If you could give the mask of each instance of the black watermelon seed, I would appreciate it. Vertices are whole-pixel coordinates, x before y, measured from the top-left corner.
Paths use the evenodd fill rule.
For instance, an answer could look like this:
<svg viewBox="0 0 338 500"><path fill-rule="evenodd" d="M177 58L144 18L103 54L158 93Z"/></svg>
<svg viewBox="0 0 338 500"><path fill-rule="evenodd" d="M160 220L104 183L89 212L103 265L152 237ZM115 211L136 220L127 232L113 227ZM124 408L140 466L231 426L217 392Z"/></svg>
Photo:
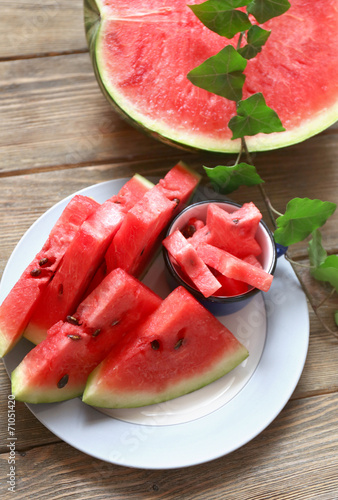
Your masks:
<svg viewBox="0 0 338 500"><path fill-rule="evenodd" d="M151 342L151 346L153 350L159 350L160 348L160 344L158 340L154 340Z"/></svg>
<svg viewBox="0 0 338 500"><path fill-rule="evenodd" d="M95 337L96 337L100 334L101 330L102 329L97 329L93 332L92 336Z"/></svg>
<svg viewBox="0 0 338 500"><path fill-rule="evenodd" d="M120 322L120 320L116 320L112 322L111 325L111 326L115 326L119 324Z"/></svg>
<svg viewBox="0 0 338 500"><path fill-rule="evenodd" d="M79 340L83 337L79 336L81 335L69 334L66 336L72 340L78 341Z"/></svg>
<svg viewBox="0 0 338 500"><path fill-rule="evenodd" d="M180 348L181 347L184 340L182 337L181 339L179 339L175 345L174 349L176 350Z"/></svg>
<svg viewBox="0 0 338 500"><path fill-rule="evenodd" d="M57 387L60 389L64 387L66 387L64 386L68 383L69 377L67 373L66 375L65 375L61 378L57 384Z"/></svg>
<svg viewBox="0 0 338 500"><path fill-rule="evenodd" d="M74 325L78 325L80 324L77 318L76 318L72 316L68 315L66 319L69 323Z"/></svg>
<svg viewBox="0 0 338 500"><path fill-rule="evenodd" d="M39 266L41 266L41 267L47 264L48 263L48 259L49 258L45 257L39 260Z"/></svg>
<svg viewBox="0 0 338 500"><path fill-rule="evenodd" d="M37 268L36 268L32 270L31 269L30 275L33 277L38 277L41 273L41 269Z"/></svg>
<svg viewBox="0 0 338 500"><path fill-rule="evenodd" d="M239 223L239 219L235 219L237 218L231 220L235 223L233 224L238 224Z"/></svg>

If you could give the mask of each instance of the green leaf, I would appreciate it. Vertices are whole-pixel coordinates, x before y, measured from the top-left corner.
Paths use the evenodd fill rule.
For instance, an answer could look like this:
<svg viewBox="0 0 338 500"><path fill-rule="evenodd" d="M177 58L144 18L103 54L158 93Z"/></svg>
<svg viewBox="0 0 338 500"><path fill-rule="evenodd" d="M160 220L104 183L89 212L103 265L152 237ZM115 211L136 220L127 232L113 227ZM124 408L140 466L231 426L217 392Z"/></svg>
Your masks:
<svg viewBox="0 0 338 500"><path fill-rule="evenodd" d="M243 72L246 66L247 62L230 44L214 56L210 57L199 66L188 73L187 78L195 85L208 91L234 101L240 100L242 95L242 89L245 79Z"/></svg>
<svg viewBox="0 0 338 500"><path fill-rule="evenodd" d="M231 118L228 125L233 133L232 139L241 138L245 136L252 136L261 133L267 133L279 132L285 130L276 112L266 105L265 99L261 93L256 93L245 100L238 102L237 115Z"/></svg>
<svg viewBox="0 0 338 500"><path fill-rule="evenodd" d="M323 263L317 268L313 271L313 275L317 280L322 281L329 282L336 290L338 293L338 255L332 255L327 257Z"/></svg>
<svg viewBox="0 0 338 500"><path fill-rule="evenodd" d="M319 267L325 260L327 256L327 252L322 245L322 236L320 231L321 230L317 229L312 232L312 238L309 242L308 248L308 252L311 266L315 268ZM311 274L313 274L313 269L311 269Z"/></svg>
<svg viewBox="0 0 338 500"><path fill-rule="evenodd" d="M220 165L213 168L203 167L215 191L223 194L227 194L232 192L239 188L242 185L251 186L259 184L264 182L257 172L255 166L243 162L233 166L222 166Z"/></svg>
<svg viewBox="0 0 338 500"><path fill-rule="evenodd" d="M252 14L259 23L264 23L270 19L281 15L287 11L291 6L288 0L254 0L247 6L247 13Z"/></svg>
<svg viewBox="0 0 338 500"><path fill-rule="evenodd" d="M208 0L201 4L193 5L189 5L190 8L194 13L206 27L222 36L232 39L234 35L240 32L245 31L250 28L251 24L247 14L241 11L234 9L248 4L248 1L238 0Z"/></svg>
<svg viewBox="0 0 338 500"><path fill-rule="evenodd" d="M316 229L322 226L326 221L334 212L336 208L336 204L329 202L316 199L302 198L293 198L287 205L285 214L276 219L277 228L274 234L275 242L287 246L303 240Z"/></svg>
<svg viewBox="0 0 338 500"><path fill-rule="evenodd" d="M255 57L262 49L262 47L266 42L271 32L263 29L256 25L254 25L248 30L247 39L247 44L243 47L238 49L238 51L243 57L247 59L251 59Z"/></svg>
<svg viewBox="0 0 338 500"><path fill-rule="evenodd" d="M335 312L334 317L336 326L338 326L338 310L336 311Z"/></svg>

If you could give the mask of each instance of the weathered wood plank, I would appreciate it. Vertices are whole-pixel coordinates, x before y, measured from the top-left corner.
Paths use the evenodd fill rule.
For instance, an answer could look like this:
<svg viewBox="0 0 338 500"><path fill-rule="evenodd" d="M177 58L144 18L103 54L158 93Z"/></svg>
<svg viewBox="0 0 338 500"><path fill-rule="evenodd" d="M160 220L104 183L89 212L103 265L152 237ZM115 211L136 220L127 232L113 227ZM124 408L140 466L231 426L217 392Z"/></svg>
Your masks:
<svg viewBox="0 0 338 500"><path fill-rule="evenodd" d="M67 52L87 49L83 24L83 0L74 0L70 2L66 0L24 0L16 1L0 0L1 15L0 20L0 58L11 58L51 53Z"/></svg>
<svg viewBox="0 0 338 500"><path fill-rule="evenodd" d="M282 499L313 500L336 500L338 488L338 457L337 453L338 437L337 428L338 394L331 394L291 402L267 429L245 446L229 455L210 462L189 468L166 470L142 470L126 468L106 463L83 454L64 443L53 444L35 448L17 456L16 469L16 499L80 498L103 499L108 498L121 499L160 498L171 499L218 500L222 499L233 500L278 500ZM4 453L0 457L1 477L5 476L8 466ZM6 492L4 498L10 498Z"/></svg>
<svg viewBox="0 0 338 500"><path fill-rule="evenodd" d="M116 161L171 156L177 154L177 150L153 140L128 125L121 119L102 95L96 82L88 53L73 55L5 62L1 63L0 83L1 101L0 146L0 172L22 171L62 165L87 164L94 162Z"/></svg>

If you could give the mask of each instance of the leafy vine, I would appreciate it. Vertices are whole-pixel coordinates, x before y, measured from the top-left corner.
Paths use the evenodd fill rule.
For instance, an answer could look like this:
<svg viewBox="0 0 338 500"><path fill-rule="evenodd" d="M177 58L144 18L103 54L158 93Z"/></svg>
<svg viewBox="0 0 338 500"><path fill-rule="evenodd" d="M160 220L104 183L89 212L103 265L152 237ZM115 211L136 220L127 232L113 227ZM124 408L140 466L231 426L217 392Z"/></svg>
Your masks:
<svg viewBox="0 0 338 500"><path fill-rule="evenodd" d="M260 52L270 36L270 31L264 29L258 25L283 14L290 8L289 0L208 0L203 3L189 6L194 13L207 28L228 39L238 35L236 48L231 44L227 45L221 50L188 73L187 78L196 86L204 89L236 103L236 113L227 124L232 132L232 139L241 139L240 152L233 166L220 165L212 168L204 166L205 171L215 190L223 194L229 194L243 185L250 186L258 185L268 210L274 229L275 242L284 249L286 258L290 262L315 313L326 330L338 338L338 332L331 329L319 315L318 310L330 296L338 292L338 255L328 255L322 244L322 235L320 229L336 209L336 203L306 198L295 198L289 201L284 214L277 212L272 205L263 187L264 182L256 170L246 143L246 137L262 133L266 134L285 131L276 111L267 106L263 94L258 92L242 100L242 91L246 76L244 72L248 60L254 58ZM309 237L308 252L310 262L309 271L316 280L329 283L332 287L330 294L321 303L316 305L297 268L300 264L293 261L288 255L288 247ZM338 309L333 316L338 327ZM244 155L246 161L241 161Z"/></svg>

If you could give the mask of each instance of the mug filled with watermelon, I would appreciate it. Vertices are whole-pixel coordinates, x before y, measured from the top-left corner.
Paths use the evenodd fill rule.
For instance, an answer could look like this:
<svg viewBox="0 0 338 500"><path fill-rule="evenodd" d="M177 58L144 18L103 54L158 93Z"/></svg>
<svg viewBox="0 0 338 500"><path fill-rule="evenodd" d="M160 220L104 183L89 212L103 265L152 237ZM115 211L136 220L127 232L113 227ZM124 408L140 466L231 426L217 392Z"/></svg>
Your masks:
<svg viewBox="0 0 338 500"><path fill-rule="evenodd" d="M163 252L169 284L173 287L182 285L216 316L233 313L241 309L260 291L267 292L271 285L277 257L273 235L262 219L262 215L257 207L251 202L241 206L229 201L209 200L192 204L180 213L172 222L163 243Z"/></svg>

